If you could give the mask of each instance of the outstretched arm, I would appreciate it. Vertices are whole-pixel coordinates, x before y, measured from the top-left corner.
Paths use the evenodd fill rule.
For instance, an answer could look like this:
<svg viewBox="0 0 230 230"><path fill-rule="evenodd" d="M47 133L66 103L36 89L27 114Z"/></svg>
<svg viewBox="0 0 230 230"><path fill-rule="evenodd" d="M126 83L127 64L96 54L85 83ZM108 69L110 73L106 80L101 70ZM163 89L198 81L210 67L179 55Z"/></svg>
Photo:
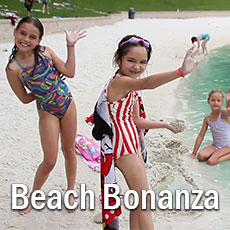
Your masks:
<svg viewBox="0 0 230 230"><path fill-rule="evenodd" d="M175 130L169 122L157 121L146 119L142 119L139 115L139 107L137 102L135 106L134 105L133 115L133 119L135 124L137 128L142 129L152 129L161 128L165 128L169 130L174 133L178 133L180 131Z"/></svg>
<svg viewBox="0 0 230 230"><path fill-rule="evenodd" d="M202 142L207 130L208 126L208 116L206 116L203 122L203 124L199 134L196 139L192 154L191 155L192 158L195 158L198 150Z"/></svg>
<svg viewBox="0 0 230 230"><path fill-rule="evenodd" d="M50 54L58 71L66 76L71 78L74 77L75 71L75 52L74 48L77 41L85 37L86 35L85 36L86 31L83 31L77 27L76 26L73 30L73 31L68 32L70 31L65 30L67 46L67 58L66 62L63 62L51 49L47 48L47 50Z"/></svg>
<svg viewBox="0 0 230 230"><path fill-rule="evenodd" d="M174 71L157 74L152 75L148 77L140 79L132 79L129 77L124 77L117 79L113 81L113 89L117 89L130 90L135 90L152 89L156 88L160 86L178 78L187 74L188 74L193 71L193 69L197 66L199 62L194 62L193 59L194 55L193 54L194 46L187 51L187 52L183 61L182 67L177 70L174 70Z"/></svg>
<svg viewBox="0 0 230 230"><path fill-rule="evenodd" d="M197 53L198 54L201 44L200 42L201 36L202 35L200 35L195 38L197 38L196 43L197 43L196 47L194 43L195 48L193 52L194 57Z"/></svg>

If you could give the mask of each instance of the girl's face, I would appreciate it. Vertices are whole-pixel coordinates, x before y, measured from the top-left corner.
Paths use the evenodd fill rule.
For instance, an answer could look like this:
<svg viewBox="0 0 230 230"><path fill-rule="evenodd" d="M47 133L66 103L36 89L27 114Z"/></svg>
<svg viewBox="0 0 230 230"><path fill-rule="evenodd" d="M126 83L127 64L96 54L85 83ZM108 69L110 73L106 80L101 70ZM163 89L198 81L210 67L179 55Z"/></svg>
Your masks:
<svg viewBox="0 0 230 230"><path fill-rule="evenodd" d="M137 46L130 48L128 52L122 58L122 59L117 61L117 63L119 66L121 74L134 78L136 78L140 76L145 70L148 62L147 59L147 51L145 47L140 46Z"/></svg>
<svg viewBox="0 0 230 230"><path fill-rule="evenodd" d="M22 23L17 30L15 28L14 33L15 39L15 43L19 51L30 51L34 49L40 42L41 41L40 37L40 33L38 29L31 23Z"/></svg>
<svg viewBox="0 0 230 230"><path fill-rule="evenodd" d="M221 93L217 92L216 92L214 93L213 93L210 97L208 101L208 103L210 106L212 110L212 111L216 111L221 110L223 103L224 103L223 98Z"/></svg>

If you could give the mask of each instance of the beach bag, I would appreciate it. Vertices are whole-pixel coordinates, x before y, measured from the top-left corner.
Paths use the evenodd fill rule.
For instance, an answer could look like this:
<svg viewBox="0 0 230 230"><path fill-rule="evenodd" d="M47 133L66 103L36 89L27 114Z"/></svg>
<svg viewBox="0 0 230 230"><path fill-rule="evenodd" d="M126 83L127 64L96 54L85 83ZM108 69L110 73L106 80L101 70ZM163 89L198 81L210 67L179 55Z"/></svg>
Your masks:
<svg viewBox="0 0 230 230"><path fill-rule="evenodd" d="M94 139L87 136L83 134L76 134L75 139L75 150L77 155L81 156L84 163L86 164L95 171L100 172L100 147Z"/></svg>

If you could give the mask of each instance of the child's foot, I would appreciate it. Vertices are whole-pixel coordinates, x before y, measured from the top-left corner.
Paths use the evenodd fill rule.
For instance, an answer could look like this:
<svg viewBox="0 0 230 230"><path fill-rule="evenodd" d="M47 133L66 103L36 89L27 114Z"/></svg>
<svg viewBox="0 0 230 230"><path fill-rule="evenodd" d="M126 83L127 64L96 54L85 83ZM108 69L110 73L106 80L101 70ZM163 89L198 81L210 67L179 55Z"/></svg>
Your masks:
<svg viewBox="0 0 230 230"><path fill-rule="evenodd" d="M72 206L74 205L75 201L75 199L73 195L71 194L69 197L69 205ZM70 209L67 208L68 213L73 213L78 209L78 205L76 208Z"/></svg>
<svg viewBox="0 0 230 230"><path fill-rule="evenodd" d="M30 202L27 207L28 208L26 208L22 210L18 211L19 214L23 216L23 215L27 214L32 210L32 206Z"/></svg>

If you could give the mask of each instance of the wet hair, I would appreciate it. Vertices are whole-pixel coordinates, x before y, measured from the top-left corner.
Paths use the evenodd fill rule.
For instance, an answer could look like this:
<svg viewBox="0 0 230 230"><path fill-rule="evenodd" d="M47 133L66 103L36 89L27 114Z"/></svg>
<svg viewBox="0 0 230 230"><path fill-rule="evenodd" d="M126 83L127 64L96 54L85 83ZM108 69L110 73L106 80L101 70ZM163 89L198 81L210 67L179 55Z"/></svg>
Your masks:
<svg viewBox="0 0 230 230"><path fill-rule="evenodd" d="M197 38L194 36L191 38L192 44L197 41Z"/></svg>
<svg viewBox="0 0 230 230"><path fill-rule="evenodd" d="M222 91L223 90L217 89L213 89L215 90L211 90L208 95L208 99L206 100L210 101L209 100L212 95L212 94L216 93L220 93L222 97L223 101L224 99L224 95Z"/></svg>
<svg viewBox="0 0 230 230"><path fill-rule="evenodd" d="M18 30L23 23L27 23L32 24L40 31L39 38L40 40L43 36L44 32L44 28L42 24L38 18L30 16L29 16L22 18L18 23L15 30ZM39 63L39 59L42 58L40 54L40 52L43 52L43 50L41 50L41 46L39 45L38 45L34 48L35 62L35 66ZM12 52L10 56L9 57L9 63L13 60L17 52L17 48L16 43L12 49Z"/></svg>
<svg viewBox="0 0 230 230"><path fill-rule="evenodd" d="M127 35L119 42L118 47L115 53L114 58L114 63L117 63L118 60L122 60L122 57L127 54L130 49L130 48L140 46L145 47L147 52L147 60L148 62L151 56L152 48L149 42L141 37L136 35ZM141 40L138 43L128 42L129 38L130 39L132 38L136 38ZM147 48L144 43L145 42L149 44L149 47Z"/></svg>

